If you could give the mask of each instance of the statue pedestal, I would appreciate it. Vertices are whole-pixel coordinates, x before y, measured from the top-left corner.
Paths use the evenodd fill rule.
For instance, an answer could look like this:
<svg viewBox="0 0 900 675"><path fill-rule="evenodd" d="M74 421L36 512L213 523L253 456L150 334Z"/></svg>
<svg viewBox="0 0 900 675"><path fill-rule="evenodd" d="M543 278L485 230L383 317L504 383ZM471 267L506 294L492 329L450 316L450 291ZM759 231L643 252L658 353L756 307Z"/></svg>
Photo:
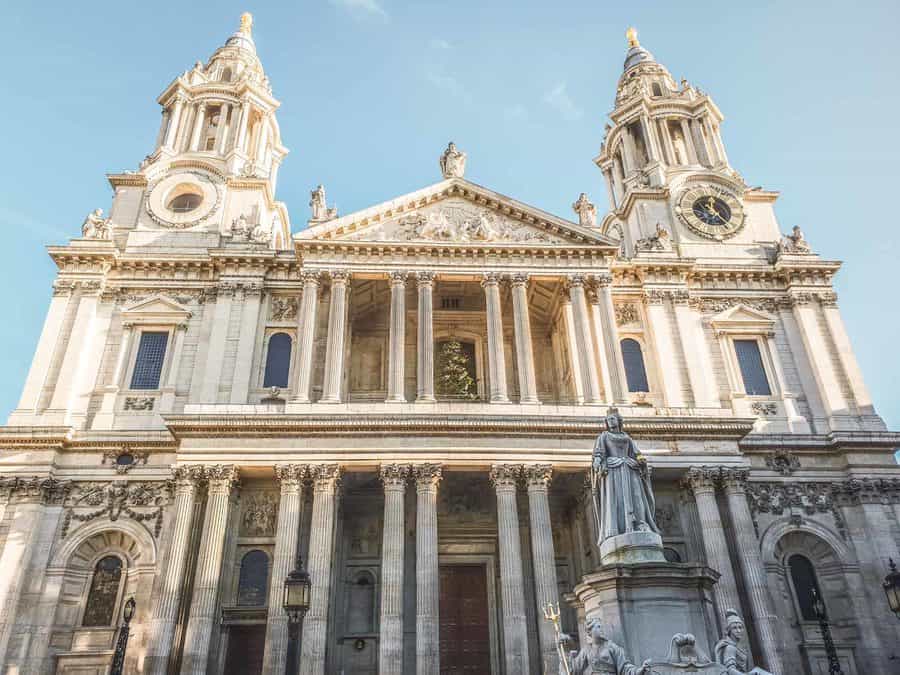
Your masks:
<svg viewBox="0 0 900 675"><path fill-rule="evenodd" d="M582 583L575 587L574 593L584 605L586 619L598 618L603 621L612 640L624 647L633 662L639 664L645 659L654 658L667 653L674 633L693 633L698 648L710 655L719 637L713 599L713 587L720 574L700 564L657 562L639 563L621 563L606 565L583 577Z"/></svg>
<svg viewBox="0 0 900 675"><path fill-rule="evenodd" d="M600 547L601 565L659 562L660 563L666 562L663 552L662 540L659 534L649 531L645 532L631 532L610 537L603 541Z"/></svg>

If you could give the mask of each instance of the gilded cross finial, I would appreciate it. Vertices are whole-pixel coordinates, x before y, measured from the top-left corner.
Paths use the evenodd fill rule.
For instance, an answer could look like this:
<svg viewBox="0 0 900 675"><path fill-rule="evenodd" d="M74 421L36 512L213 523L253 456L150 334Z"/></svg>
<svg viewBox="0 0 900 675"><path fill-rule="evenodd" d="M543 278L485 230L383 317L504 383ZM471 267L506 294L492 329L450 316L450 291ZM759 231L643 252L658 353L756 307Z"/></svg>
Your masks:
<svg viewBox="0 0 900 675"><path fill-rule="evenodd" d="M626 32L626 35L630 49L631 48L640 46L637 35L637 30L633 27L629 27Z"/></svg>
<svg viewBox="0 0 900 675"><path fill-rule="evenodd" d="M251 35L252 29L253 19L252 14L248 12L244 12L240 18L240 23L239 32L243 33L247 35Z"/></svg>

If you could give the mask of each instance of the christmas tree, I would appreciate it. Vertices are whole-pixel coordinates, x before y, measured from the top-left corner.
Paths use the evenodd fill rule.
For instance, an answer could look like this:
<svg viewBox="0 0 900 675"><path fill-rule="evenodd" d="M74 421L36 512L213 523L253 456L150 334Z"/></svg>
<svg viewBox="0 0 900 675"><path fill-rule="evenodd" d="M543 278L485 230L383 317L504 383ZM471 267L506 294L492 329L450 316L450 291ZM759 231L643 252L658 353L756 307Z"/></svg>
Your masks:
<svg viewBox="0 0 900 675"><path fill-rule="evenodd" d="M439 358L439 374L437 380L438 394L442 396L471 400L477 398L476 383L469 371L469 358L462 350L461 344L454 339L443 344Z"/></svg>

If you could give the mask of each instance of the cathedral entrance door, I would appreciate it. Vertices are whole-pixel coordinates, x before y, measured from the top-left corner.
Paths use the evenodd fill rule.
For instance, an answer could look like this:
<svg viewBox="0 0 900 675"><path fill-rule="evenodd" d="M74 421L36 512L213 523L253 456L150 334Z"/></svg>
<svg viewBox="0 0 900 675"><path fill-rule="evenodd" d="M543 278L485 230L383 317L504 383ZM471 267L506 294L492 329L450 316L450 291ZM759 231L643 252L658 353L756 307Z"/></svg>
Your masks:
<svg viewBox="0 0 900 675"><path fill-rule="evenodd" d="M484 565L440 565L440 675L485 675L491 672L490 643L486 569Z"/></svg>
<svg viewBox="0 0 900 675"><path fill-rule="evenodd" d="M266 625L239 626L230 626L224 671L224 675L254 675L262 672Z"/></svg>

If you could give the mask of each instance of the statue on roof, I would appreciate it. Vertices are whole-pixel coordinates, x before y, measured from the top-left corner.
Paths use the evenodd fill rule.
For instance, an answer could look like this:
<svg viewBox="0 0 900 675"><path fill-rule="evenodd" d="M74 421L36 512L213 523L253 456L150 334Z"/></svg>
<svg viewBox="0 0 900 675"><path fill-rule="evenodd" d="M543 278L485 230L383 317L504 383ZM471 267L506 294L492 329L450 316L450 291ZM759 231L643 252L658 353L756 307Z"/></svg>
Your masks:
<svg viewBox="0 0 900 675"><path fill-rule="evenodd" d="M312 212L310 220L313 222L323 222L337 218L337 207L328 208L327 203L324 186L320 183L315 189L311 191L311 198L309 204L311 208Z"/></svg>
<svg viewBox="0 0 900 675"><path fill-rule="evenodd" d="M445 179L457 177L461 179L464 175L467 155L456 148L455 144L451 141L441 156L439 161L442 174Z"/></svg>
<svg viewBox="0 0 900 675"><path fill-rule="evenodd" d="M797 254L806 254L811 253L811 248L800 227L795 225L792 229L791 235L784 235L778 245L778 249L779 253Z"/></svg>
<svg viewBox="0 0 900 675"><path fill-rule="evenodd" d="M88 214L83 223L82 228L82 237L85 239L92 239L107 240L111 239L112 229L111 218L104 218L102 209L98 208Z"/></svg>
<svg viewBox="0 0 900 675"><path fill-rule="evenodd" d="M586 194L582 192L575 203L573 203L572 207L579 217L579 224L586 227L596 227L596 207L588 198Z"/></svg>

